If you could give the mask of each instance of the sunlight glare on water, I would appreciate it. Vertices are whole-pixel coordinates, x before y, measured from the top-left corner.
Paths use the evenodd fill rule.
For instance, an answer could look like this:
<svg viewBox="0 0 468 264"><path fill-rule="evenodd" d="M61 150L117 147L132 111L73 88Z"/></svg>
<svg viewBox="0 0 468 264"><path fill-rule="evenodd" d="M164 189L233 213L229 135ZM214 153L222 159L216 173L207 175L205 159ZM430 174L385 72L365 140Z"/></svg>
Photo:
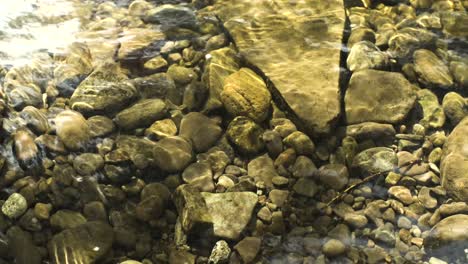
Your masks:
<svg viewBox="0 0 468 264"><path fill-rule="evenodd" d="M31 54L40 50L55 51L64 48L74 40L74 35L80 30L80 20L74 14L75 7L73 1L69 0L0 0L0 33L0 64L16 66L28 62L30 59Z"/></svg>

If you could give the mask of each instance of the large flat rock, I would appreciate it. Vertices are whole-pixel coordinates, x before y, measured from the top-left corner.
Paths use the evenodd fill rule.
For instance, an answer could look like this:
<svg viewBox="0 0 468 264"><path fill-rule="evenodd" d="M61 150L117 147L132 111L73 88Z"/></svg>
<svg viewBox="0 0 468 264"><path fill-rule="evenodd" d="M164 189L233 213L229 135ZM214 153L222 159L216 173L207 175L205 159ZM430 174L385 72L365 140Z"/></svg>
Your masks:
<svg viewBox="0 0 468 264"><path fill-rule="evenodd" d="M443 187L453 196L461 201L468 202L468 127L468 117L465 117L455 128L448 137L444 147L444 154L441 161L441 172L442 178L441 182Z"/></svg>
<svg viewBox="0 0 468 264"><path fill-rule="evenodd" d="M273 83L273 93L310 133L317 134L324 134L329 133L340 112L340 90L339 86L341 46L345 20L345 13L342 0L314 1L266 0L217 0L214 6L214 10L232 37L239 51L249 64L257 68Z"/></svg>

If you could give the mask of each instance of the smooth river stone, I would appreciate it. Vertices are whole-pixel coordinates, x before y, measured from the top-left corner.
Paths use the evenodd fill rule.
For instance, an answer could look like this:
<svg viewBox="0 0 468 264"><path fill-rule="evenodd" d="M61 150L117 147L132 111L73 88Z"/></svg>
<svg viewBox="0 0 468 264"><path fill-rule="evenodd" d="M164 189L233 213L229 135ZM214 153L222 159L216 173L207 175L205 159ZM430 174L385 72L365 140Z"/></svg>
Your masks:
<svg viewBox="0 0 468 264"><path fill-rule="evenodd" d="M365 122L372 122L396 124L403 121L414 105L416 100L416 89L403 75L399 73L371 70L363 70L352 74L345 97L345 103L346 119L348 124L355 124Z"/></svg>
<svg viewBox="0 0 468 264"><path fill-rule="evenodd" d="M345 20L345 12L342 0L318 1L260 0L255 1L247 0L217 0L214 6L214 11L224 23L225 28L229 31L241 55L246 59L248 63L257 68L273 83L275 97L282 101L284 108L290 108L295 118L310 132L314 134L328 134L337 119L340 112L340 90L339 86L341 45Z"/></svg>
<svg viewBox="0 0 468 264"><path fill-rule="evenodd" d="M441 162L440 168L442 177L441 182L443 187L453 196L461 201L468 202L468 124L468 117L465 117L455 128L448 137L446 142L444 145L444 153Z"/></svg>

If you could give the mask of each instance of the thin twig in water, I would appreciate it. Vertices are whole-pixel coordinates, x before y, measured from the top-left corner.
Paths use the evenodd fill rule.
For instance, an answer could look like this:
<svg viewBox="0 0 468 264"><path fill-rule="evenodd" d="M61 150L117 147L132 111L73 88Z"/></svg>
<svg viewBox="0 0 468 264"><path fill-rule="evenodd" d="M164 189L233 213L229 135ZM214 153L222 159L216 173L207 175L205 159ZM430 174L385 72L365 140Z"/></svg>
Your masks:
<svg viewBox="0 0 468 264"><path fill-rule="evenodd" d="M341 192L331 200L327 203L327 207L331 205L335 202L354 189L358 186L362 185L362 184L370 181L382 175L386 174L390 172L399 170L403 168L408 167L406 170L407 171L415 164L419 163L423 160L418 159L406 163L401 166L396 168L397 169L388 170L376 173L373 174L365 178L361 181L354 184L350 186Z"/></svg>

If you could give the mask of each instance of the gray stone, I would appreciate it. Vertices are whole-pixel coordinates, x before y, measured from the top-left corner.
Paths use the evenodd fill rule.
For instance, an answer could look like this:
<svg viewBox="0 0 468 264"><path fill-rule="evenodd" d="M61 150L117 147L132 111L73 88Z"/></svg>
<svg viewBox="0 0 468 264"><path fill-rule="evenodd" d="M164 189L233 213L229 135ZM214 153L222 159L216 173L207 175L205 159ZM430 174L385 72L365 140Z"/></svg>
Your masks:
<svg viewBox="0 0 468 264"><path fill-rule="evenodd" d="M329 133L340 112L339 70L340 50L345 19L345 15L342 1L335 0L329 1L325 4L317 2L306 2L294 3L283 0L275 2L274 7L266 0L252 2L247 0L237 0L228 2L216 1L214 9L233 39L241 54L247 61L260 69L272 82L280 95L309 131L320 134ZM276 13L274 17L267 15L258 15ZM321 43L321 45L310 45L309 43ZM280 12L276 10L290 10L287 12ZM299 12L299 10L308 10L308 12ZM299 29L291 32L291 28ZM254 27L263 30L253 30ZM311 60L315 64L311 67Z"/></svg>
<svg viewBox="0 0 468 264"><path fill-rule="evenodd" d="M93 62L91 53L89 48L86 43L82 42L75 42L68 46L66 59L59 64L54 70L54 75L56 88L59 92L61 96L69 97L82 80L89 74L93 71Z"/></svg>
<svg viewBox="0 0 468 264"><path fill-rule="evenodd" d="M304 196L311 198L315 196L315 195L318 191L318 187L315 182L312 178L302 177L296 183L293 187L293 190L297 193Z"/></svg>
<svg viewBox="0 0 468 264"><path fill-rule="evenodd" d="M361 70L370 69L384 69L389 63L389 56L383 52L374 44L368 41L361 41L353 45L347 59L347 66L350 71L356 72Z"/></svg>
<svg viewBox="0 0 468 264"><path fill-rule="evenodd" d="M258 199L256 194L251 192L239 192L217 193L211 193L203 192L201 194L205 201L209 213L212 219L214 235L226 239L237 240L251 219L255 205L257 204Z"/></svg>
<svg viewBox="0 0 468 264"><path fill-rule="evenodd" d="M155 147L153 149L153 157L156 164L162 169L169 172L175 172L183 170L190 162L192 159L192 146L186 139L176 136L165 138L156 143Z"/></svg>
<svg viewBox="0 0 468 264"><path fill-rule="evenodd" d="M43 105L42 94L45 91L48 81L52 79L53 73L53 67L54 63L49 55L42 56L39 55L31 60L28 64L18 66L11 68L5 76L3 84L2 84L4 92L8 98L8 104L18 110L20 110L29 105L37 107L41 107Z"/></svg>
<svg viewBox="0 0 468 264"><path fill-rule="evenodd" d="M46 133L49 129L49 125L45 112L38 109L33 106L26 106L21 112L20 114L21 118L25 121L28 128L32 129L34 133L42 134Z"/></svg>
<svg viewBox="0 0 468 264"><path fill-rule="evenodd" d="M118 64L112 63L113 64L106 63L97 68L84 80L80 84L74 92L70 99L70 104L72 109L87 115L99 113L111 114L121 110L137 97L137 89L127 81L128 77L123 73Z"/></svg>
<svg viewBox="0 0 468 264"><path fill-rule="evenodd" d="M409 229L407 230L411 229L412 225L412 223L410 219L404 216L400 216L397 221L397 224L399 228L400 228Z"/></svg>
<svg viewBox="0 0 468 264"><path fill-rule="evenodd" d="M83 153L75 158L73 162L73 166L76 171L81 175L92 175L95 173L104 166L104 160L101 155L92 153Z"/></svg>
<svg viewBox="0 0 468 264"><path fill-rule="evenodd" d="M268 196L272 203L279 207L283 207L285 204L289 196L289 191L285 190L273 189L275 190L270 191L269 195Z"/></svg>
<svg viewBox="0 0 468 264"><path fill-rule="evenodd" d="M365 150L356 155L353 161L353 168L358 168L363 175L368 175L376 173L391 171L396 167L397 163L397 158L394 151L392 149L383 147L377 147Z"/></svg>
<svg viewBox="0 0 468 264"><path fill-rule="evenodd" d="M394 128L391 124L384 124L372 122L365 122L361 123L347 126L345 130L346 135L354 138L357 140L377 139L386 138L392 138L395 136L396 132Z"/></svg>
<svg viewBox="0 0 468 264"><path fill-rule="evenodd" d="M156 23L161 25L163 30L168 30L177 27L192 29L196 29L197 25L197 22L194 11L187 7L168 4L165 4L149 10L146 14L144 21L151 23Z"/></svg>
<svg viewBox="0 0 468 264"><path fill-rule="evenodd" d="M192 142L195 152L204 152L214 145L220 137L222 133L222 129L215 121L200 113L196 112L192 112L183 117L180 126L180 133L179 135L188 139Z"/></svg>
<svg viewBox="0 0 468 264"><path fill-rule="evenodd" d="M415 67L414 68L419 77L419 81L427 86L434 87L447 88L453 85L453 79L447 66L444 62L437 57L434 53L429 50L421 49L414 52L413 57Z"/></svg>
<svg viewBox="0 0 468 264"><path fill-rule="evenodd" d="M148 76L132 79L131 82L143 99L144 98L158 98L162 99L166 97L169 91L176 90L176 86L174 80L165 73L157 73Z"/></svg>
<svg viewBox="0 0 468 264"><path fill-rule="evenodd" d="M403 203L407 205L408 205L414 202L413 199L413 198L409 189L403 186L393 186L389 188L388 193L391 197L394 197Z"/></svg>
<svg viewBox="0 0 468 264"><path fill-rule="evenodd" d="M342 190L346 186L348 182L349 176L348 170L346 166L341 164L327 164L319 168L317 173L321 182L325 184L328 187L338 191Z"/></svg>
<svg viewBox="0 0 468 264"><path fill-rule="evenodd" d="M191 233L204 232L213 229L213 222L211 214L209 212L204 198L198 190L194 187L185 183L177 188L174 194L174 203L177 209L179 217L179 221L181 225L184 232L188 234Z"/></svg>
<svg viewBox="0 0 468 264"><path fill-rule="evenodd" d="M278 132L270 130L268 130L263 133L262 138L271 157L276 158L283 150L283 144L281 136Z"/></svg>
<svg viewBox="0 0 468 264"><path fill-rule="evenodd" d="M412 108L415 102L416 96L415 88L405 78L402 74L398 73L370 70L363 70L353 74L349 83L345 97L346 119L348 124L354 124L368 121L395 124L401 122L407 115Z"/></svg>
<svg viewBox="0 0 468 264"><path fill-rule="evenodd" d="M437 39L437 35L428 30L420 28L406 27L399 30L388 39L389 50L393 56L404 61L409 60L412 56L415 50L422 48L434 48Z"/></svg>
<svg viewBox="0 0 468 264"><path fill-rule="evenodd" d="M50 217L50 223L51 227L58 231L62 231L63 230L77 227L85 223L86 223L86 219L81 213L70 210L64 209L63 210L59 210Z"/></svg>
<svg viewBox="0 0 468 264"><path fill-rule="evenodd" d="M293 176L297 178L306 177L311 177L317 169L315 165L311 159L306 156L298 156L293 166L292 167L292 172Z"/></svg>
<svg viewBox="0 0 468 264"><path fill-rule="evenodd" d="M213 191L215 187L213 180L213 175L210 164L207 162L199 162L190 164L183 172L182 175L183 180L188 183L198 188L202 191L208 192Z"/></svg>
<svg viewBox="0 0 468 264"><path fill-rule="evenodd" d="M108 253L112 246L114 239L114 234L112 228L108 225L102 222L88 222L77 227L65 230L53 236L48 245L49 255L54 264L65 263L75 264L84 263L94 263L99 261Z"/></svg>
<svg viewBox="0 0 468 264"><path fill-rule="evenodd" d="M113 121L109 118L105 116L96 115L91 117L87 120L88 126L89 124L90 136L93 138L102 137L106 136L111 133L115 131L115 125Z"/></svg>
<svg viewBox="0 0 468 264"><path fill-rule="evenodd" d="M428 209L432 209L436 208L438 204L437 199L431 196L431 192L430 188L426 187L422 187L419 192L418 195L418 199L424 207Z"/></svg>
<svg viewBox="0 0 468 264"><path fill-rule="evenodd" d="M167 107L165 102L160 99L143 99L130 107L123 110L116 115L115 120L116 124L121 128L125 130L129 130L148 126L157 120L162 119L166 115L167 111Z"/></svg>
<svg viewBox="0 0 468 264"><path fill-rule="evenodd" d="M4 248L4 243L2 243L2 256L7 254L13 258L14 263L19 264L38 264L42 263L42 252L40 248L36 245L32 235L28 232L24 231L18 226L13 226L7 230L6 234L5 239L8 240L8 245L7 249ZM8 253L4 251L8 249ZM9 263L6 261L2 263ZM27 254L24 253L27 252Z"/></svg>
<svg viewBox="0 0 468 264"><path fill-rule="evenodd" d="M249 162L248 167L248 175L252 177L256 182L260 182L260 181L264 182L266 187L273 188L272 179L277 176L279 176L274 166L273 160L266 154L256 158Z"/></svg>
<svg viewBox="0 0 468 264"><path fill-rule="evenodd" d="M348 40L347 47L352 48L354 44L363 41L367 41L373 43L375 43L376 39L375 32L371 29L367 27L363 27L359 26L360 27L353 27L350 35Z"/></svg>

